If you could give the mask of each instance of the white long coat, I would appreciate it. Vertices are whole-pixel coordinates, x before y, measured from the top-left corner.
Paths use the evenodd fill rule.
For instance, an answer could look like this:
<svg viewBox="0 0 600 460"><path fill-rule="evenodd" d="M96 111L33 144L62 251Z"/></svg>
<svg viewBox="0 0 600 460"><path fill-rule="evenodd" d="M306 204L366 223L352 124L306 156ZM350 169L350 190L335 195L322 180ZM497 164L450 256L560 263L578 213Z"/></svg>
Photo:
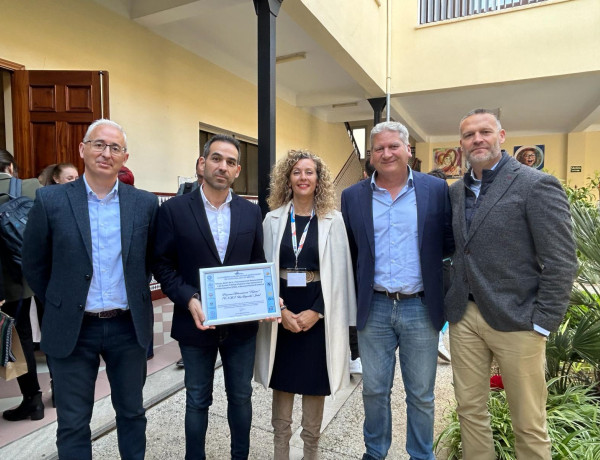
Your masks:
<svg viewBox="0 0 600 460"><path fill-rule="evenodd" d="M349 357L349 334L348 327L356 323L356 303L353 271L345 226L340 212L334 210L318 220L318 239L320 274L325 310L324 311L327 368L331 393L332 395L349 383L348 361ZM278 324L262 322L259 327L255 363L255 380L267 388L270 381L273 368L277 338ZM286 225L291 202L268 213L263 222L265 258L270 262L274 260L279 282L279 255L281 242Z"/></svg>

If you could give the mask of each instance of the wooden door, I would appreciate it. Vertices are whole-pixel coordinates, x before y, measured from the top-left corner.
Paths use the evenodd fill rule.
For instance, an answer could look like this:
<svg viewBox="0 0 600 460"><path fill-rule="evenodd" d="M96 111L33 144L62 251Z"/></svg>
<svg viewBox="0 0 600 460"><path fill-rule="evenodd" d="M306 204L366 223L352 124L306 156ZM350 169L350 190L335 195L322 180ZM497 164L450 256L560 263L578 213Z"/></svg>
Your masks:
<svg viewBox="0 0 600 460"><path fill-rule="evenodd" d="M13 74L12 85L14 140L15 159L19 168L19 177L24 178L35 177L46 166L53 163L70 162L77 166L79 172L83 174L83 162L79 155L78 146L91 122L100 118L109 118L108 71L63 71L15 70Z"/></svg>

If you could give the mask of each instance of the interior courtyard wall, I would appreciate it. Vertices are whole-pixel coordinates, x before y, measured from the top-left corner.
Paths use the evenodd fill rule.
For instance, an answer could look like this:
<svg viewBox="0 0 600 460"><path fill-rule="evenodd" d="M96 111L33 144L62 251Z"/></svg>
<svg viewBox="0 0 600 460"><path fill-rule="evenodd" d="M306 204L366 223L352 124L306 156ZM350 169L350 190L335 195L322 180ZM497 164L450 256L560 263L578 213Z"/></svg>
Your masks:
<svg viewBox="0 0 600 460"><path fill-rule="evenodd" d="M20 1L0 0L0 10L5 21L0 29L0 58L26 65L26 70L107 70L109 74L110 117L122 124L128 134L128 146L131 153L128 163L136 177L136 186L156 192L173 192L177 187L177 175L189 176L194 173L194 164L199 151L198 122L204 123L253 138L257 138L257 90L256 86L191 53L167 40L89 0L62 0L58 2L26 0ZM278 99L276 152L278 156L293 147L308 148L319 153L336 174L352 149L342 123L325 122Z"/></svg>

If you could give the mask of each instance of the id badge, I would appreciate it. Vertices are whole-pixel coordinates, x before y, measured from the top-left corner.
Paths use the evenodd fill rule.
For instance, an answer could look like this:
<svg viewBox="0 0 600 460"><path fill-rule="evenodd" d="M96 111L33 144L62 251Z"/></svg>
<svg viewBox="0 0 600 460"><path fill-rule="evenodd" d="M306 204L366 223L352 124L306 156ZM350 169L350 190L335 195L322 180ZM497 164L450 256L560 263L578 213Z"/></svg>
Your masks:
<svg viewBox="0 0 600 460"><path fill-rule="evenodd" d="M306 275L306 271L299 269L293 269L295 270L288 269L287 278L287 287L306 287L307 283L306 282L307 278Z"/></svg>

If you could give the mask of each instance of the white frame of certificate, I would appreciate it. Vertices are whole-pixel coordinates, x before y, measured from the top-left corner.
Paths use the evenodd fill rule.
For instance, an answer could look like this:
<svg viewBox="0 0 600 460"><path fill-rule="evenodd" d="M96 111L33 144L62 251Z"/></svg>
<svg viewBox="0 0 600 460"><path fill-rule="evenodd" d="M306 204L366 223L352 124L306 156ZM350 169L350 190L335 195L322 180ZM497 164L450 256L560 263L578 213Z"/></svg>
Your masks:
<svg viewBox="0 0 600 460"><path fill-rule="evenodd" d="M210 326L260 320L265 318L281 316L274 263L265 263L205 268L199 269L202 306L206 319L203 325Z"/></svg>

